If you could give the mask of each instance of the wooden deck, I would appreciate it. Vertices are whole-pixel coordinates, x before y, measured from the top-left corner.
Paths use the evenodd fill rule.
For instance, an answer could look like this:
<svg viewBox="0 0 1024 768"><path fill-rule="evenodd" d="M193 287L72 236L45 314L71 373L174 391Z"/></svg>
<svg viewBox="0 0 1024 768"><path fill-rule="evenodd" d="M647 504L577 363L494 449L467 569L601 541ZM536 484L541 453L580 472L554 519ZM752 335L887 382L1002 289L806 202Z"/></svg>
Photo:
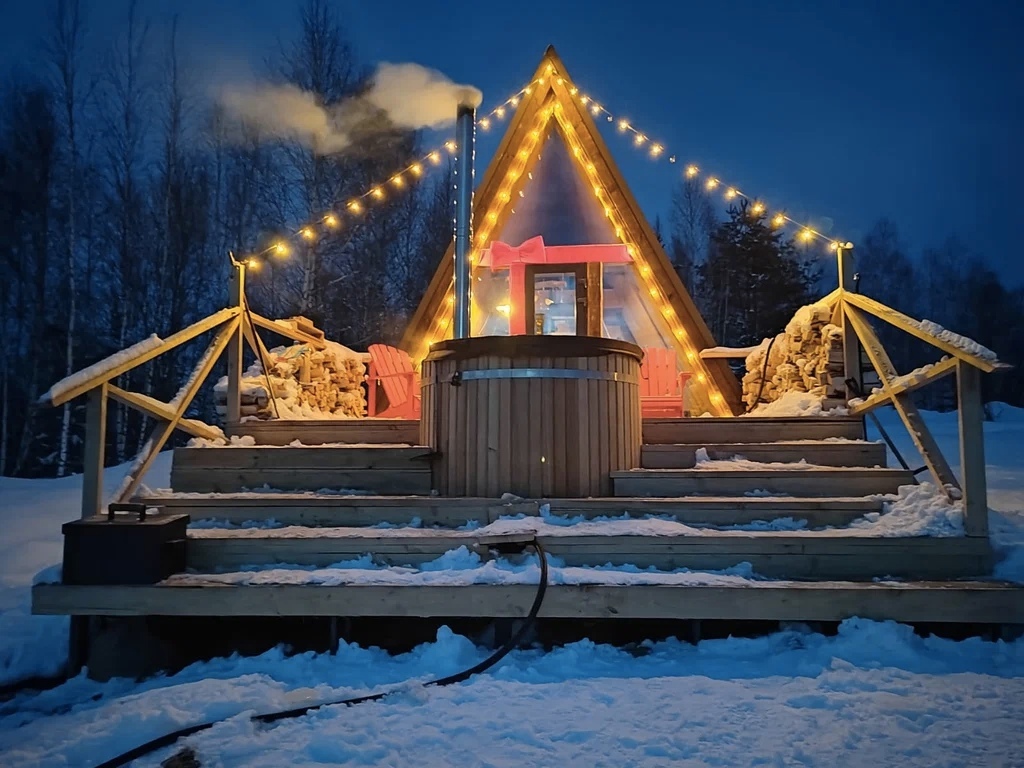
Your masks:
<svg viewBox="0 0 1024 768"><path fill-rule="evenodd" d="M905 622L943 622L977 624L1024 624L1024 587L990 582L947 581L910 583L788 582L772 581L749 586L587 586L556 585L549 587L539 614L541 618L696 619L806 621L839 621L852 617ZM33 588L33 612L46 615L163 616L323 616L524 617L537 590L534 585L406 586L349 585L339 586L276 585L272 586L176 585L173 580L160 585L111 587L38 585Z"/></svg>
<svg viewBox="0 0 1024 768"><path fill-rule="evenodd" d="M258 445L286 446L298 440L306 445L341 443L360 444L402 444L417 445L419 441L419 420L365 418L357 419L246 421L227 424L225 431L228 436L252 436Z"/></svg>

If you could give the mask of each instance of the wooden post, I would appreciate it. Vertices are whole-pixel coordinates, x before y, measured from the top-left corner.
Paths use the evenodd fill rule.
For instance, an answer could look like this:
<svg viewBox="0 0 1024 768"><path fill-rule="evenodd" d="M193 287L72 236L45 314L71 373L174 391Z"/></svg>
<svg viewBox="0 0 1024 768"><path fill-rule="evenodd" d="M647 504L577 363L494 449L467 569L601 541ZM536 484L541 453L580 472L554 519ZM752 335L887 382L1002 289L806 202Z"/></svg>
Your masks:
<svg viewBox="0 0 1024 768"><path fill-rule="evenodd" d="M603 265L599 263L587 263L586 268L586 334L590 336L601 337L603 324Z"/></svg>
<svg viewBox="0 0 1024 768"><path fill-rule="evenodd" d="M228 381L225 422L229 424L241 422L241 382L244 344L243 337L243 324L239 323L236 331L229 342L227 351L228 363L228 370L227 375ZM243 309L244 314L245 264L240 262L233 265L234 269L230 283L229 303Z"/></svg>
<svg viewBox="0 0 1024 768"><path fill-rule="evenodd" d="M851 324L847 319L845 312L842 312L844 376L844 387L846 391L848 401L855 396L845 385L845 381L853 378L863 390L863 377L861 361L861 349L859 340ZM851 288L854 282L854 260L852 252L852 243L838 245L837 252L840 298L840 306L844 305L846 292Z"/></svg>
<svg viewBox="0 0 1024 768"><path fill-rule="evenodd" d="M988 520L986 470L983 435L984 415L981 390L980 371L968 363L958 360L957 371L959 431L965 532L969 536L988 536Z"/></svg>
<svg viewBox="0 0 1024 768"><path fill-rule="evenodd" d="M107 409L107 384L103 383L88 392L87 398L86 426L83 465L83 480L81 517L85 518L100 514L103 503L103 472L105 460L105 452Z"/></svg>

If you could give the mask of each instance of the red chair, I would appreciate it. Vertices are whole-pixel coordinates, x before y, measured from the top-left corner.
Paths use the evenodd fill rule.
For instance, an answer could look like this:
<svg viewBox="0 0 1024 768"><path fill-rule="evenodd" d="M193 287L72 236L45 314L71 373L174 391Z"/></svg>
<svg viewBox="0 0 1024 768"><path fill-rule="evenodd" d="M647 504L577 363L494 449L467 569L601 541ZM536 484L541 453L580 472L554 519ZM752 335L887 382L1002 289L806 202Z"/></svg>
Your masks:
<svg viewBox="0 0 1024 768"><path fill-rule="evenodd" d="M382 344L369 345L370 362L368 376L368 415L372 417L389 418L418 419L420 415L420 386L419 377L408 354L402 350ZM385 401L383 407L378 399L378 387L383 390Z"/></svg>
<svg viewBox="0 0 1024 768"><path fill-rule="evenodd" d="M642 418L680 418L687 415L685 404L685 388L692 374L688 372L678 372L675 351L666 348L645 348L643 360L640 371L640 393Z"/></svg>

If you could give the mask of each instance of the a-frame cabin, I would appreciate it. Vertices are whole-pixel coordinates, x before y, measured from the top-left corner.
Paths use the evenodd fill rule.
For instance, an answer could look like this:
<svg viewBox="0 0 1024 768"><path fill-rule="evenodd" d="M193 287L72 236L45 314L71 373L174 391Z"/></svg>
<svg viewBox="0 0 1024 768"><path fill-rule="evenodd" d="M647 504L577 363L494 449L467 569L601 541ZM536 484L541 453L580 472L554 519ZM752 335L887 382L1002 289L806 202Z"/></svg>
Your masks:
<svg viewBox="0 0 1024 768"><path fill-rule="evenodd" d="M723 359L701 360L699 353L716 342L621 174L592 117L553 46L548 48L477 188L473 207L474 235L472 255L472 335L574 334L631 341L645 350L672 350L678 372L690 373L686 395L689 413L727 416L742 412L737 379ZM452 337L454 244L444 256L403 336L402 346L416 361L424 359L432 342Z"/></svg>

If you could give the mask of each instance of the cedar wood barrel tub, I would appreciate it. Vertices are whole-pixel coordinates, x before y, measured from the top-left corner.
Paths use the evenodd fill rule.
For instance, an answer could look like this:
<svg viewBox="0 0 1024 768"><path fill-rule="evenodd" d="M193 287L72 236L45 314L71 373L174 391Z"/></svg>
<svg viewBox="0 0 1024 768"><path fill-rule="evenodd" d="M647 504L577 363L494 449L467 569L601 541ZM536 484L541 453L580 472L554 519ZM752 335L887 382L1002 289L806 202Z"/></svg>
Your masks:
<svg viewBox="0 0 1024 768"><path fill-rule="evenodd" d="M456 339L434 343L422 366L421 442L435 450L434 487L441 495L498 497L507 492L530 498L566 498L610 495L610 472L639 467L641 436L639 374L643 351L632 343L596 337L539 335Z"/></svg>

